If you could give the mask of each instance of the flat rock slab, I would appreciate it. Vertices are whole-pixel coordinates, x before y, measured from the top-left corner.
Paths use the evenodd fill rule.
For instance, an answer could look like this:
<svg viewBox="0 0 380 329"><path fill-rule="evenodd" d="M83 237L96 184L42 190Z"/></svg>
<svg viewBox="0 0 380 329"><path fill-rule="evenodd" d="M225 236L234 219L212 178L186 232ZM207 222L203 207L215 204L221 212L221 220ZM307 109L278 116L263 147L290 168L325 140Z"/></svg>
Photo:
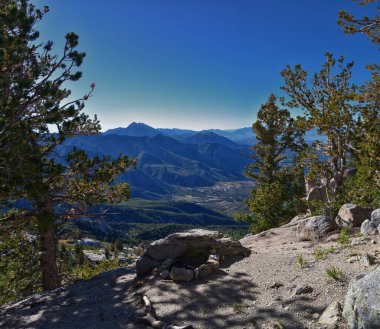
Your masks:
<svg viewBox="0 0 380 329"><path fill-rule="evenodd" d="M224 235L216 231L212 231L201 229L196 229L188 231L172 234L162 239L156 241L147 246L146 250L144 255L139 257L136 263L136 272L138 276L144 276L150 273L154 268L159 266L168 260L180 262L185 265L190 265L196 267L207 261L210 254L216 254L224 258L232 256L249 256L251 252L250 249L243 247L239 241Z"/></svg>
<svg viewBox="0 0 380 329"><path fill-rule="evenodd" d="M211 248L214 250L213 254L218 254L225 257L232 256L248 256L251 252L250 250L242 246L239 241L229 237L227 237L216 231L212 231L201 229L195 229L189 231L172 234L163 239L158 240L150 244L146 249L145 255L156 260L163 261L169 258L172 259L176 259L184 255L193 256L209 256Z"/></svg>

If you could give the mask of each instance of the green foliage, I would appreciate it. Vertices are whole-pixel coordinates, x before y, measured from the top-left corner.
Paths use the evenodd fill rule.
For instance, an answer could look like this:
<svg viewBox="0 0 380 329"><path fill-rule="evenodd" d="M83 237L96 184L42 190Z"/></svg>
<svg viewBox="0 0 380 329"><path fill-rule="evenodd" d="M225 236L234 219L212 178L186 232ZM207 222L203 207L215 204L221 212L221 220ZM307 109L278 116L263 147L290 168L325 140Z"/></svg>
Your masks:
<svg viewBox="0 0 380 329"><path fill-rule="evenodd" d="M331 280L338 281L342 282L346 280L346 276L344 272L340 269L333 266L325 269L325 273L327 280Z"/></svg>
<svg viewBox="0 0 380 329"><path fill-rule="evenodd" d="M333 247L325 248L326 249L320 248L319 247L315 249L313 253L314 258L318 261L324 259L328 254L336 252L335 251L335 249Z"/></svg>
<svg viewBox="0 0 380 329"><path fill-rule="evenodd" d="M317 141L304 150L302 159L308 170L308 180L314 182L316 186L326 181L328 188L333 191L342 184L345 170L347 169L350 158L350 152L354 146L357 123L359 119L360 107L356 100L357 87L350 82L353 63L345 64L343 55L336 61L331 53L326 53L326 60L320 71L316 73L310 81L307 73L300 65L296 65L293 70L290 66L281 72L286 84L281 88L288 95L287 100L283 99L283 104L293 109L302 109L304 116L297 119L298 125L307 130L317 129L318 133L327 137L327 142Z"/></svg>
<svg viewBox="0 0 380 329"><path fill-rule="evenodd" d="M266 103L261 106L257 116L257 120L252 127L257 139L257 144L252 147L252 156L253 162L248 168L246 173L248 177L252 178L256 185L251 192L251 198L246 201L247 205L251 211L252 215L240 215L236 218L251 224L251 231L256 233L271 228L276 227L290 219L302 210L302 203L300 199L304 192L304 180L302 168L297 165L297 153L301 150L304 145L302 137L303 132L295 128L294 121L287 110L279 108L276 104L276 97L272 94ZM293 159L288 159L289 151L293 151ZM289 162L293 162L290 166Z"/></svg>
<svg viewBox="0 0 380 329"><path fill-rule="evenodd" d="M305 268L309 266L309 262L306 260L302 254L297 254L296 259L296 264L301 268Z"/></svg>
<svg viewBox="0 0 380 329"><path fill-rule="evenodd" d="M26 218L22 212L18 211L12 211L8 213L0 216L0 296L0 305L8 303L16 299L24 297L42 290L41 281L41 276L39 267L37 242L34 235L37 231L35 218ZM16 217L10 217L12 215Z"/></svg>
<svg viewBox="0 0 380 329"><path fill-rule="evenodd" d="M348 226L344 226L341 230L339 234L338 241L338 242L341 247L341 248L345 248L349 245L350 241L350 229Z"/></svg>
<svg viewBox="0 0 380 329"><path fill-rule="evenodd" d="M365 34L373 43L379 44L380 42L379 29L380 31L380 19L379 15L372 17L365 16L361 18L357 18L351 14L343 10L339 11L339 16L338 25L343 26L345 34L353 34L360 33ZM362 6L377 2L377 0L354 0ZM377 11L380 12L380 7L377 7Z"/></svg>
<svg viewBox="0 0 380 329"><path fill-rule="evenodd" d="M120 266L117 260L106 260L102 261L98 264L85 263L83 266L75 268L72 270L72 274L73 278L77 280L82 279L86 280L91 278L101 273L115 269L119 268Z"/></svg>
<svg viewBox="0 0 380 329"><path fill-rule="evenodd" d="M41 20L49 10L46 6L42 11L26 0L5 0L0 6L0 71L0 205L11 206L13 201L23 199L30 201L29 214L35 217L37 224L43 285L43 289L53 289L59 287L59 278L57 265L55 261L56 251L53 222L57 220L66 220L81 215L86 206L101 202L113 203L129 199L129 190L127 184L115 184L116 177L134 165L135 161L121 155L115 161L107 157L89 159L85 152L74 149L67 155L65 161L54 159L55 150L67 137L96 134L101 128L96 116L93 120L83 113L86 100L92 95L95 84L91 84L89 92L79 99L67 100L71 93L64 85L80 80L82 73L78 71L86 55L77 50L79 37L74 33L67 33L61 55L54 55L53 50L53 42L40 42L37 28ZM55 206L61 204L72 205L72 207L60 207L58 212ZM49 126L54 126L58 133L50 134Z"/></svg>
<svg viewBox="0 0 380 329"><path fill-rule="evenodd" d="M93 263L87 259L83 253L83 247L77 243L75 246L67 245L62 241L59 246L58 262L58 266L60 275L63 279L63 284L68 284L72 283L77 280L85 279L89 279L100 273L113 269L120 267L119 263L117 259L110 259L109 248L108 251L108 258L102 261L98 264Z"/></svg>

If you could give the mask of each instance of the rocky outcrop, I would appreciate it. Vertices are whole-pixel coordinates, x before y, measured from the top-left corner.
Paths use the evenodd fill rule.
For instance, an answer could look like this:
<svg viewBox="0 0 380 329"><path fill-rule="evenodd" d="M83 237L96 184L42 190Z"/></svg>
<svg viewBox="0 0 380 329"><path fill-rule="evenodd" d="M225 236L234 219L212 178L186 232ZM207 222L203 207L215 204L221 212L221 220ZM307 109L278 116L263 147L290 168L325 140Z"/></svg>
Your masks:
<svg viewBox="0 0 380 329"><path fill-rule="evenodd" d="M367 219L369 219L371 215L372 209L364 207L359 206L354 204L344 204L340 209L338 214L336 218L336 222L338 226L343 227L343 226L356 227L360 227L363 222Z"/></svg>
<svg viewBox="0 0 380 329"><path fill-rule="evenodd" d="M149 273L156 267L158 267L170 259L172 264L179 263L193 266L193 268L205 263L209 263L209 259L210 255L217 255L221 258L233 256L249 256L250 250L243 247L239 241L225 236L217 231L212 231L201 229L195 229L189 231L172 234L163 239L158 240L147 246L144 255L139 257L136 263L136 271L138 276L143 276ZM164 269L170 270L168 266Z"/></svg>
<svg viewBox="0 0 380 329"><path fill-rule="evenodd" d="M378 234L377 227L373 222L368 219L367 219L362 223L360 231L363 236L369 236Z"/></svg>
<svg viewBox="0 0 380 329"><path fill-rule="evenodd" d="M311 241L318 240L323 237L329 232L336 228L335 222L331 218L324 216L314 216L303 220L299 221L297 227L297 239L300 241Z"/></svg>
<svg viewBox="0 0 380 329"><path fill-rule="evenodd" d="M315 201L324 202L328 202L327 189L325 185L320 187L315 187L311 188L309 192L306 197L306 201L311 202Z"/></svg>
<svg viewBox="0 0 380 329"><path fill-rule="evenodd" d="M350 329L380 328L380 291L379 287L380 277L380 270L375 270L375 271L367 275L363 278L351 284L348 292L346 296L343 312L343 316L347 322Z"/></svg>

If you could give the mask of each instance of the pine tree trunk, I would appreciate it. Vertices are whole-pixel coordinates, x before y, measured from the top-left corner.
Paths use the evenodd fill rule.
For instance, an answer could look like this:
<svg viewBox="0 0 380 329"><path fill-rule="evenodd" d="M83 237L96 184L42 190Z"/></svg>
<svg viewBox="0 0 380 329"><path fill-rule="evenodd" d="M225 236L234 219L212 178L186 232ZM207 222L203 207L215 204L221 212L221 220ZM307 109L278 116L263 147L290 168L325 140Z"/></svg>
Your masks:
<svg viewBox="0 0 380 329"><path fill-rule="evenodd" d="M40 261L40 265L42 276L42 285L44 290L52 290L58 288L60 285L60 278L58 272L58 268L56 262L56 241L54 229L53 225L54 215L53 211L52 206L47 206L47 208L43 209L37 216L39 232L39 241Z"/></svg>

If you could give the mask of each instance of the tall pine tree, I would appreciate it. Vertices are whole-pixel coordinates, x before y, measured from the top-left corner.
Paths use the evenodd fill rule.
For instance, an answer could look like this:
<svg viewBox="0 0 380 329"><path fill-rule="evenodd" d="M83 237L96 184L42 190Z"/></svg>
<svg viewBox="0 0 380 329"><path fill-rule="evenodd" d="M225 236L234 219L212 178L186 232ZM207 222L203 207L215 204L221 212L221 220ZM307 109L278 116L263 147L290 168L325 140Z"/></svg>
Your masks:
<svg viewBox="0 0 380 329"><path fill-rule="evenodd" d="M290 219L302 210L302 203L301 199L304 193L304 180L302 167L298 164L299 154L304 145L302 128L296 127L295 122L286 109L280 109L276 104L276 97L271 94L266 103L262 105L257 115L257 121L251 126L258 142L252 147L252 163L247 169L247 175L254 181L255 185L251 192L251 197L246 202L251 212L249 215L239 215L237 218L251 224L251 231L256 233L280 225Z"/></svg>
<svg viewBox="0 0 380 329"><path fill-rule="evenodd" d="M65 83L79 80L83 74L76 70L82 64L85 54L76 50L79 37L73 33L66 34L62 55L52 54L53 45L51 41L45 43L38 41L39 35L36 26L48 11L47 6L42 10L38 9L27 0L3 0L0 4L0 206L12 207L13 202L23 198L30 202L30 208L21 214L37 220L40 263L43 288L47 290L56 288L61 284L56 262L56 244L54 223L59 219L69 219L79 215L87 205L102 202L116 202L128 199L129 191L127 184L114 184L115 178L135 163L123 155L116 159L94 157L92 160L82 151L74 149L68 155L64 163L54 161L54 150L68 137L99 133L100 125L96 118L90 119L82 110L94 87L92 84L90 92L80 99L66 101L72 92L64 87ZM3 221L12 221L21 216L12 212L1 216ZM50 126L55 126L56 134L49 133Z"/></svg>

